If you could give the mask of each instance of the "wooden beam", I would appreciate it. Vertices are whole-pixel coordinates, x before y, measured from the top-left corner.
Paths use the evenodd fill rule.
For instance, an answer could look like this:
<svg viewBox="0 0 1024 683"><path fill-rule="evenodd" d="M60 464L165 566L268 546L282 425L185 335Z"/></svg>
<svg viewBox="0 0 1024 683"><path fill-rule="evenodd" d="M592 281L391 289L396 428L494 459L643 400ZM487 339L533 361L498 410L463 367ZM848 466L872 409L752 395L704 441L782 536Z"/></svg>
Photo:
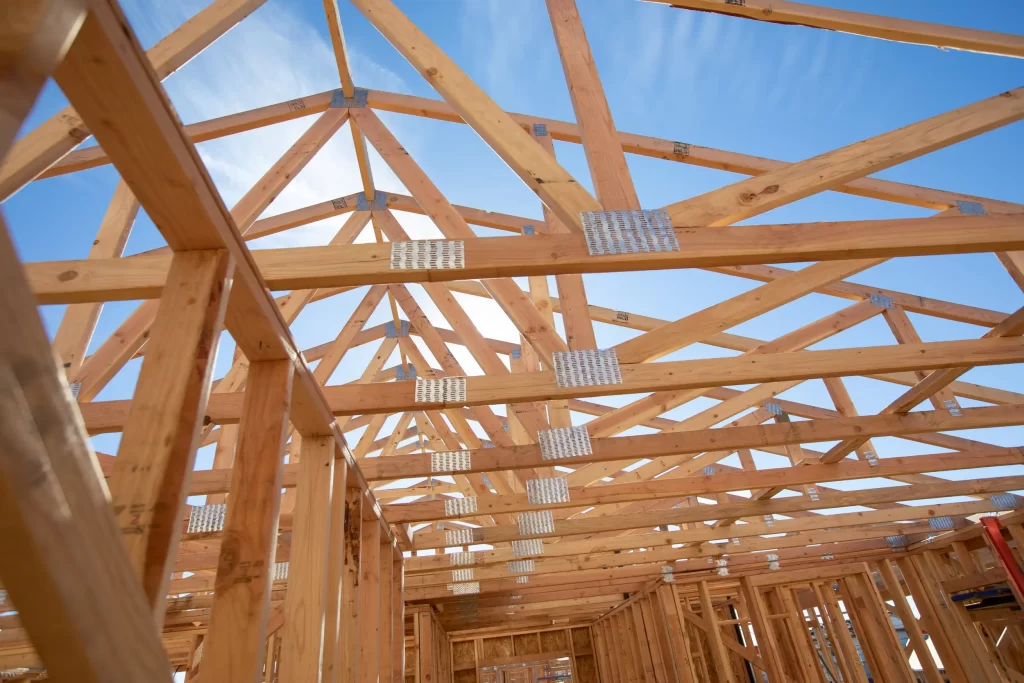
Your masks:
<svg viewBox="0 0 1024 683"><path fill-rule="evenodd" d="M597 198L606 210L637 210L641 208L633 185L622 149L616 138L616 129L576 4L574 0L547 0L547 7L574 111L580 127L584 148Z"/></svg>
<svg viewBox="0 0 1024 683"><path fill-rule="evenodd" d="M20 139L0 166L0 202L5 200L88 138L89 130L72 106L66 108ZM146 53L147 61L161 80L167 77L206 48L242 19L263 4L266 0L220 0L213 3L163 39ZM6 149L9 142L5 140L1 148ZM81 6L85 3L74 3L68 6ZM52 66L42 74L49 75ZM60 15L53 15L56 22Z"/></svg>
<svg viewBox="0 0 1024 683"><path fill-rule="evenodd" d="M188 142L165 96L131 32L125 33L126 22L118 6L103 1L94 6L56 75L59 84L107 150L130 187L174 251L226 248L235 263L235 277L225 321L237 344L250 361L298 358L294 343L274 302L270 299L235 226L192 145ZM327 433L331 419L321 404L315 384L304 364L298 364L293 420L301 434Z"/></svg>
<svg viewBox="0 0 1024 683"><path fill-rule="evenodd" d="M461 238L466 267L438 269L395 269L390 266L391 243L259 250L252 255L270 290L291 290L374 284L417 283L575 273L638 271L770 262L840 261L849 259L982 252L1024 248L1024 214L998 215L734 227L714 231L676 229L681 251L591 256L582 235L561 234L514 238ZM30 280L40 304L77 303L159 297L169 266L169 255L142 256L125 259L115 258L32 263L28 267ZM506 306L508 300L499 289L499 302ZM484 282L493 292L492 282ZM625 342L620 349L632 348Z"/></svg>
<svg viewBox="0 0 1024 683"><path fill-rule="evenodd" d="M769 354L759 356L627 365L620 366L623 384L576 387L558 387L553 372L544 371L511 377L468 377L466 400L432 403L415 401L414 381L402 381L383 384L330 386L322 390L334 415L367 414L454 408L463 405L483 405L679 389L700 388L822 377L870 374L931 368L1005 364L1024 361L1024 343L1018 338L990 338L974 341L936 342L923 344ZM81 405L90 434L116 431L123 427L129 402L112 401ZM242 392L230 394L214 394L207 405L210 421L219 424L237 422Z"/></svg>
<svg viewBox="0 0 1024 683"><path fill-rule="evenodd" d="M780 170L742 181L666 207L674 225L684 226L693 225L724 226L748 218L808 196L929 153L1024 118L1024 88L1019 88L857 143L790 165Z"/></svg>
<svg viewBox="0 0 1024 683"><path fill-rule="evenodd" d="M584 517L554 521L554 532L530 536L545 537L577 535L616 530L652 528L656 526L731 517L755 517L767 514L788 514L792 512L856 505L866 505L913 500L935 496L969 495L1016 490L1024 480L1019 477L1005 477L994 479L976 479L971 481L918 485L823 495L815 502L804 496L752 502L612 515L604 517ZM493 543L522 539L518 525L501 525L493 527L473 529L473 543ZM413 545L417 549L445 547L445 535L439 532L418 533Z"/></svg>
<svg viewBox="0 0 1024 683"><path fill-rule="evenodd" d="M970 370L970 364L933 371L919 381L890 404L883 410L883 414L905 414ZM1014 338L1024 335L1024 307L1007 317L982 337L982 339L1007 338ZM847 439L832 447L821 459L825 462L834 462L844 457L850 452L865 442L863 438ZM955 404L951 412L958 412Z"/></svg>
<svg viewBox="0 0 1024 683"><path fill-rule="evenodd" d="M250 365L248 384L250 388L244 407L234 471L237 486L228 499L224 535L230 541L221 545L212 611L202 663L203 676L210 680L254 680L263 667L271 583L274 569L284 446L292 387L292 364L287 360L254 362Z"/></svg>
<svg viewBox="0 0 1024 683"><path fill-rule="evenodd" d="M793 2L773 3L768 0L746 0L742 3L733 3L726 0L647 0L670 5L674 7L725 14L778 24L804 26L860 35L892 41L1013 57L1024 57L1024 37L1020 36L876 15Z"/></svg>
<svg viewBox="0 0 1024 683"><path fill-rule="evenodd" d="M291 541L291 558L289 562L289 587L285 602L285 617L280 672L281 679L317 683L321 680L325 619L327 603L328 553L331 535L339 532L331 526L332 495L342 495L342 491L334 491L334 468L345 466L335 461L335 445L333 437L311 437L301 438L300 468Z"/></svg>
<svg viewBox="0 0 1024 683"><path fill-rule="evenodd" d="M389 41L459 113L509 166L558 216L569 229L582 233L581 212L601 210L601 205L579 185L577 181L541 148L446 55L389 0L352 0L354 4Z"/></svg>
<svg viewBox="0 0 1024 683"><path fill-rule="evenodd" d="M162 622L167 583L179 536L189 477L193 468L215 357L233 272L226 252L219 250L197 250L175 254L168 286L161 298L149 354L145 357L119 447L110 484L113 510L133 564L141 580L159 626Z"/></svg>
<svg viewBox="0 0 1024 683"><path fill-rule="evenodd" d="M662 477L656 480L569 489L569 502L551 504L552 508L579 508L623 502L756 489L760 487L790 489L812 484L861 478L887 477L924 472L937 472L988 466L1024 464L1024 452L1019 449L997 449L990 454L972 453L927 455L881 459L876 467L867 462L845 461L834 464L747 471L675 478ZM467 516L526 511L537 507L530 504L525 494L503 495L499 500L477 499L477 511L470 515L461 515L452 511L446 512L443 500L415 502L388 507L388 519L393 523L411 523ZM609 444L609 448L625 449L618 457L633 445L642 443L651 437L638 436L621 439L621 444ZM641 447L633 458L638 459L658 456L645 454ZM700 432L687 433L699 438ZM721 432L726 430L716 429L708 432ZM728 428L762 430L757 428Z"/></svg>

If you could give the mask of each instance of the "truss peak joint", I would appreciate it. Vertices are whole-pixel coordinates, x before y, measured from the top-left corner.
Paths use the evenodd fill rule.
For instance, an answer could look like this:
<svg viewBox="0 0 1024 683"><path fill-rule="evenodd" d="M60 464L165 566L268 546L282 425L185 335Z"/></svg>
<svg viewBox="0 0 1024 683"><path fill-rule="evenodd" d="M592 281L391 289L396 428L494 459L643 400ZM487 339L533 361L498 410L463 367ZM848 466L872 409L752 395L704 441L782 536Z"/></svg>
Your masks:
<svg viewBox="0 0 1024 683"><path fill-rule="evenodd" d="M409 336L409 320L401 320L399 326L396 326L394 321L387 322L385 326L385 334L386 338L391 339Z"/></svg>
<svg viewBox="0 0 1024 683"><path fill-rule="evenodd" d="M536 137L545 137L549 135L548 130L546 124L540 123L536 123L532 125L533 135Z"/></svg>
<svg viewBox="0 0 1024 683"><path fill-rule="evenodd" d="M332 96L330 106L332 108L367 108L368 104L368 89L356 88L352 97L345 97L343 91L339 89L332 92Z"/></svg>
<svg viewBox="0 0 1024 683"><path fill-rule="evenodd" d="M360 192L356 195L357 201L356 207L358 211L362 211L383 210L387 208L387 203L388 195L384 192L376 190L372 199L368 199L365 192Z"/></svg>
<svg viewBox="0 0 1024 683"><path fill-rule="evenodd" d="M414 380L417 376L416 370L414 365L410 363L408 366L408 370L403 366L396 367L396 380ZM400 335L404 337L408 335Z"/></svg>

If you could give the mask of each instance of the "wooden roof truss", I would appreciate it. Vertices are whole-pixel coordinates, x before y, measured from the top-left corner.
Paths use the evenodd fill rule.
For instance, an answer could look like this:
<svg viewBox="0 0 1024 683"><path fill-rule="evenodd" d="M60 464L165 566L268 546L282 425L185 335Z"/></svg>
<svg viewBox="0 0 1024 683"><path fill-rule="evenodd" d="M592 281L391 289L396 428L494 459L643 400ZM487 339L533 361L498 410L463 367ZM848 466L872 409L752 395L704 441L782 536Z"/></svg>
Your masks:
<svg viewBox="0 0 1024 683"><path fill-rule="evenodd" d="M159 82L262 4L262 0L218 0L144 55L115 0L16 0L0 14L6 63L0 197L7 198L29 182L113 163L122 177L86 260L18 264L6 232L1 251L5 320L0 426L15 455L0 468L2 539L0 571L32 644L52 674L98 681L114 659L132 681L166 676L166 640L179 622L208 637L203 673L218 678L262 660L269 627L289 623L300 598L323 604L326 561L292 561L286 599L264 570L226 587L223 539L239 539L239 562L258 567L279 556L326 558L337 543L379 549L381 587L404 583L404 601L435 604L447 630L508 623L500 609L460 617L453 584L475 585L480 608L504 604L513 591L528 605L567 592L564 610L576 616L607 611L608 596L639 589L671 566L677 574L761 567L769 550L786 568L824 565L839 559L888 562L896 535L916 544L939 530L970 528L968 517L1018 506L1019 475L948 482L933 473L1024 463L1024 451L949 434L961 430L1024 424L1024 394L961 380L970 367L1024 362L1024 309L1007 313L856 284L846 279L897 256L992 252L1024 290L1024 205L876 179L871 174L1024 118L1022 88L794 164L616 130L573 0L547 0L577 123L506 113L389 0L351 1L437 91L441 100L357 88L349 69L337 5L324 2L341 88L183 127ZM452 205L374 112L378 110L467 124L538 196L544 220ZM641 212L625 153L742 173L751 178L662 207L678 250L593 255L584 227L590 217ZM604 308L588 299L582 273L699 268L758 281L755 289L675 321ZM1024 56L1023 38L762 0L655 0L673 6L1017 57ZM194 144L306 116L313 124L234 207L226 208L194 148ZM273 216L262 216L268 205L346 123L355 146L362 191ZM935 210L929 218L784 225L732 225L826 189ZM843 309L773 340L753 339L727 330L813 292L850 301ZM298 349L288 328L308 304L354 289L363 297L334 340L312 349ZM612 383L566 382L556 360L598 350L599 322L639 333L613 347L619 377ZM412 245L395 212L425 214L442 233L444 268L401 265ZM247 241L336 216L342 223L328 246L249 251ZM455 294L493 299L520 332L519 344L486 338ZM880 315L899 344L809 352L807 347ZM843 377L866 376L902 387L902 395L878 415L859 415ZM187 495L205 495L236 510L219 533L183 534ZM73 105L15 142L16 131L50 74ZM980 338L922 343L908 312L985 327ZM146 209L169 246L142 255L120 257L140 206ZM85 355L104 302L144 299L110 338ZM592 196L557 162L552 141L582 143L595 191ZM94 400L126 362L142 355L142 370L131 401ZM942 449L942 454L879 459L871 438L895 436ZM366 343L377 349L362 375L347 384L328 384L349 350ZM554 461L542 442L582 423L590 446ZM383 193L374 184L366 146L373 146L411 194ZM777 398L786 389L822 378L835 409ZM51 345L63 372L51 361L36 304L70 304ZM121 432L117 456L96 455L109 489L112 516L86 436ZM212 361L221 329L228 330L239 348L228 374L212 382ZM724 358L656 362L697 342L739 353ZM843 492L829 483L882 476L907 486ZM362 531L340 541L343 502L361 504ZM172 596L211 585L202 614L181 609ZM792 467L758 472L751 449L787 457ZM216 442L215 469L190 473L198 447ZM716 405L677 422L662 415L703 397ZM564 478L565 488L538 504L535 480ZM463 346L484 372L470 377L448 346ZM589 398L644 393L643 397L614 410ZM436 327L417 303L422 291L449 326ZM391 323L367 327L374 310L387 305ZM470 224L512 233L506 238L478 237ZM906 505L947 496L969 496L969 502ZM817 511L853 505L871 510L825 516ZM321 657L296 652L281 661L307 664ZM524 520L541 509L550 513L528 532ZM264 616L254 621L229 616L246 608ZM813 262L799 271L764 264ZM638 424L657 433L621 437ZM122 643L133 642L135 657L124 660ZM351 450L344 434L364 430ZM803 444L837 442L823 453ZM352 244L369 227L373 243ZM702 583L701 610L713 609ZM100 145L76 149L91 134ZM721 463L735 453L741 468Z"/></svg>

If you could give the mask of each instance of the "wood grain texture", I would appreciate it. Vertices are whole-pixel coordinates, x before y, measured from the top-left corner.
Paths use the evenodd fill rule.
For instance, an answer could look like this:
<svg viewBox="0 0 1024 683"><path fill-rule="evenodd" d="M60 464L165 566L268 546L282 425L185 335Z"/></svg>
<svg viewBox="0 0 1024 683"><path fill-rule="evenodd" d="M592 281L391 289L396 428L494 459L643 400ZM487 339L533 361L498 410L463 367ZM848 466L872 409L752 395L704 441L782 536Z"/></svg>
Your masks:
<svg viewBox="0 0 1024 683"><path fill-rule="evenodd" d="M325 618L327 602L328 555L331 534L336 532L331 525L332 498L334 491L335 443L333 437L303 437L301 441L301 452L291 544L292 558L289 562L289 588L286 598L280 673L282 680L305 681L317 683L321 680Z"/></svg>
<svg viewBox="0 0 1024 683"><path fill-rule="evenodd" d="M164 292L154 325L155 334L142 366L110 482L112 506L126 545L159 624L162 619L166 583L181 527L181 519L206 404L230 286L231 264L225 251L207 250L177 253L172 263L171 284Z"/></svg>
<svg viewBox="0 0 1024 683"><path fill-rule="evenodd" d="M251 390L244 406L234 470L236 488L229 499L217 570L214 602L202 664L204 677L214 680L253 681L262 670L266 636L271 583L274 569L284 446L292 385L292 368L289 360L256 362L250 365L248 384Z"/></svg>

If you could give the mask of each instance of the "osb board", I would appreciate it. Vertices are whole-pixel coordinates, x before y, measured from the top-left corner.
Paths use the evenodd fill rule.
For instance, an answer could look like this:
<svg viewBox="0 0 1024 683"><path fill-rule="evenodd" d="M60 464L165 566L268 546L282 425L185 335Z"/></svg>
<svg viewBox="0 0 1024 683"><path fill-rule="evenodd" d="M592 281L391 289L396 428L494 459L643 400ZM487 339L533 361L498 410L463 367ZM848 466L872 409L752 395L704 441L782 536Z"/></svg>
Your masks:
<svg viewBox="0 0 1024 683"><path fill-rule="evenodd" d="M481 639L482 641L482 660L509 658L515 654L513 647L512 638L508 636Z"/></svg>
<svg viewBox="0 0 1024 683"><path fill-rule="evenodd" d="M540 644L536 633L514 634L513 639L514 650L516 655L535 654L541 652Z"/></svg>
<svg viewBox="0 0 1024 683"><path fill-rule="evenodd" d="M575 657L575 683L599 683L598 675L594 658L590 655L583 655Z"/></svg>
<svg viewBox="0 0 1024 683"><path fill-rule="evenodd" d="M571 629L571 633L573 648L576 652L584 651L584 652L592 650L591 637L590 629L585 627L581 628L575 628Z"/></svg>
<svg viewBox="0 0 1024 683"><path fill-rule="evenodd" d="M540 640L541 652L548 652L560 650L566 650L570 649L567 635L565 630L558 630L554 631L540 632Z"/></svg>
<svg viewBox="0 0 1024 683"><path fill-rule="evenodd" d="M476 669L455 671L453 677L453 683L476 683Z"/></svg>
<svg viewBox="0 0 1024 683"><path fill-rule="evenodd" d="M475 644L472 640L452 643L452 651L453 665L455 669L460 669L468 667L475 667L476 660L475 653Z"/></svg>

